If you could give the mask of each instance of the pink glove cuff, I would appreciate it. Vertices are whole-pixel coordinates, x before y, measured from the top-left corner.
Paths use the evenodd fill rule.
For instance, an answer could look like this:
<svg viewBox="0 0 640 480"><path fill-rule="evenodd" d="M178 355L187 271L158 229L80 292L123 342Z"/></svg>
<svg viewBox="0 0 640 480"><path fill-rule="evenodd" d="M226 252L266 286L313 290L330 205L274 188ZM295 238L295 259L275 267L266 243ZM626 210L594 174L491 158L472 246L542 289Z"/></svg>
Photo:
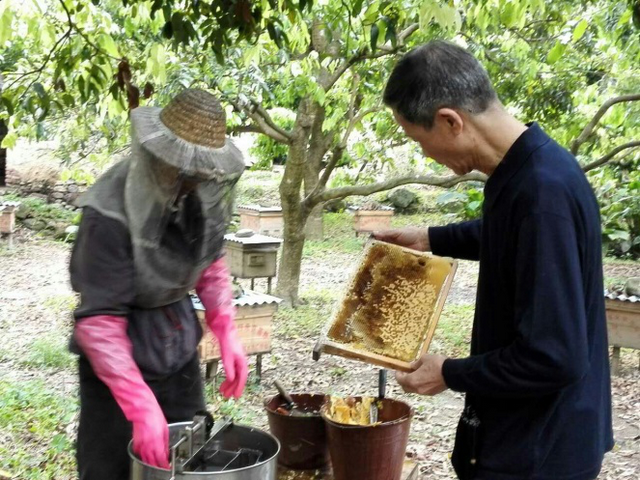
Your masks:
<svg viewBox="0 0 640 480"><path fill-rule="evenodd" d="M81 320L75 326L74 336L79 346L87 357L99 379L107 385L127 419L133 423L133 431L134 451L139 454L143 462L163 468L168 468L168 447L169 435L167 422L154 394L145 382L133 358L131 341L127 335L127 320L121 316L92 316Z"/></svg>
<svg viewBox="0 0 640 480"><path fill-rule="evenodd" d="M196 287L196 291L205 309L205 317L208 326L219 342L223 366L227 377L220 390L225 397L240 397L245 386L248 375L248 369L246 355L237 334L234 320L235 316L235 309L233 305L233 291L230 280L230 274L223 257L211 264L203 273Z"/></svg>

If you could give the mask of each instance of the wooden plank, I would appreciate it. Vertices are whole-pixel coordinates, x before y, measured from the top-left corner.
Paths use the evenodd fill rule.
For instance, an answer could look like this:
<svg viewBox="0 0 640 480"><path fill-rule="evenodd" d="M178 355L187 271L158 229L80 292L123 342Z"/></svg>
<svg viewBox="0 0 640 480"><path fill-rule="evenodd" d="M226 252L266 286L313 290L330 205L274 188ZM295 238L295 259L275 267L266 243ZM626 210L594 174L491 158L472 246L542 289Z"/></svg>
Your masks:
<svg viewBox="0 0 640 480"><path fill-rule="evenodd" d="M608 338L609 344L619 347L640 349L640 312L636 312L627 310L619 310L607 309L606 315L607 315Z"/></svg>
<svg viewBox="0 0 640 480"><path fill-rule="evenodd" d="M278 480L335 480L331 472L311 471L296 471L279 468ZM419 480L419 468L417 464L410 460L406 460L404 466L401 480Z"/></svg>

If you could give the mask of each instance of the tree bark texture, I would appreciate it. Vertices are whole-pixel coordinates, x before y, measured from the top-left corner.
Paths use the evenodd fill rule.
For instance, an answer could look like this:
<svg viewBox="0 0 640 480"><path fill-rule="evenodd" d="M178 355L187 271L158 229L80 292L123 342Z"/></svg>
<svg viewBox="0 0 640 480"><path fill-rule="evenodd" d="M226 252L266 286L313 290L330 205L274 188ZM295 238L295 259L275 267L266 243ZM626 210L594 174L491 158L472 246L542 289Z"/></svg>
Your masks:
<svg viewBox="0 0 640 480"><path fill-rule="evenodd" d="M6 180L7 158L7 148L0 148L0 186L6 186ZM8 131L8 130L4 121L0 119L0 146Z"/></svg>
<svg viewBox="0 0 640 480"><path fill-rule="evenodd" d="M280 195L283 213L284 227L283 249L279 264L277 294L287 303L294 305L298 302L298 293L302 256L305 238L304 226L309 213L304 207L301 196L305 174L305 166L308 156L308 146L313 124L313 113L311 100L303 99L300 103L294 127L284 174L280 186Z"/></svg>

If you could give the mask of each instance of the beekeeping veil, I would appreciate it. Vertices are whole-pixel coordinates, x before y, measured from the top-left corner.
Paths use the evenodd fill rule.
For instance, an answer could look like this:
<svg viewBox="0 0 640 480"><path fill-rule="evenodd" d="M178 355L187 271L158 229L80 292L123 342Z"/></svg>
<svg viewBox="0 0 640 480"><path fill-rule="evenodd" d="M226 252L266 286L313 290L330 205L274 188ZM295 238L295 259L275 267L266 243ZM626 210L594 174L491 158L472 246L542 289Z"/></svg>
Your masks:
<svg viewBox="0 0 640 480"><path fill-rule="evenodd" d="M159 246L171 215L182 215L183 211L176 211L178 198L181 192L195 186L199 200L202 204L202 214L206 220L203 235L201 256L207 257L207 245L211 239L223 235L231 216L233 188L244 169L241 153L226 136L226 120L223 108L214 96L204 91L189 89L179 94L163 109L151 107L139 107L132 111L132 162L126 184L125 201L133 242L153 248Z"/></svg>
<svg viewBox="0 0 640 480"><path fill-rule="evenodd" d="M94 207L102 213L125 223L130 233L134 258L138 307L153 308L177 301L193 288L202 270L221 254L224 234L231 217L234 186L244 170L242 154L232 142L226 138L226 120L223 108L214 96L202 90L189 89L179 93L165 108L139 107L131 111L132 133L132 153L130 158L117 165L96 183L78 205Z"/></svg>

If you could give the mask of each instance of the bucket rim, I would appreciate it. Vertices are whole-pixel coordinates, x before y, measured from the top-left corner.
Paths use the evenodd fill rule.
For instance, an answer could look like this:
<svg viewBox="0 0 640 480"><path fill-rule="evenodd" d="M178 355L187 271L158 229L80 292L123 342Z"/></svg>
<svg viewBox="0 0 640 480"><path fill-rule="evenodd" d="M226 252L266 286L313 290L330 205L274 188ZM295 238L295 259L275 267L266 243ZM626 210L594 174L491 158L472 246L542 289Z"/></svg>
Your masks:
<svg viewBox="0 0 640 480"><path fill-rule="evenodd" d="M303 395L311 397L322 397L324 400L317 415L295 416L284 415L279 413L275 410L268 407L269 404L278 397L282 397L279 393L274 395L270 395L263 400L263 405L264 409L267 413L275 415L279 417L286 417L291 419L302 420L320 417L320 412L326 403L329 397L327 394L315 393L303 393L295 392L289 394L293 397Z"/></svg>
<svg viewBox="0 0 640 480"><path fill-rule="evenodd" d="M330 418L328 416L326 411L329 403L327 402L321 407L320 413L324 421L328 424L335 427L347 429L356 429L379 428L384 428L397 425L411 420L415 414L415 409L405 401L389 398L385 398L381 400L385 400L403 404L407 406L409 410L407 414L395 420L387 422L371 425L350 425L337 422ZM362 396L354 396L355 399L362 399Z"/></svg>
<svg viewBox="0 0 640 480"><path fill-rule="evenodd" d="M234 426L248 429L253 431L257 431L275 441L277 448L275 454L269 458L253 465L232 470L222 473L232 473L241 472L258 467L262 466L271 462L276 461L281 450L281 443L276 437L269 432L250 426L239 424L233 424ZM142 461L133 451L133 439L128 443L127 451L130 459L148 469L159 472L171 472L171 470L153 466ZM168 428L175 427L188 426L194 423L187 421L168 424ZM209 475L213 472L185 472L194 477Z"/></svg>

